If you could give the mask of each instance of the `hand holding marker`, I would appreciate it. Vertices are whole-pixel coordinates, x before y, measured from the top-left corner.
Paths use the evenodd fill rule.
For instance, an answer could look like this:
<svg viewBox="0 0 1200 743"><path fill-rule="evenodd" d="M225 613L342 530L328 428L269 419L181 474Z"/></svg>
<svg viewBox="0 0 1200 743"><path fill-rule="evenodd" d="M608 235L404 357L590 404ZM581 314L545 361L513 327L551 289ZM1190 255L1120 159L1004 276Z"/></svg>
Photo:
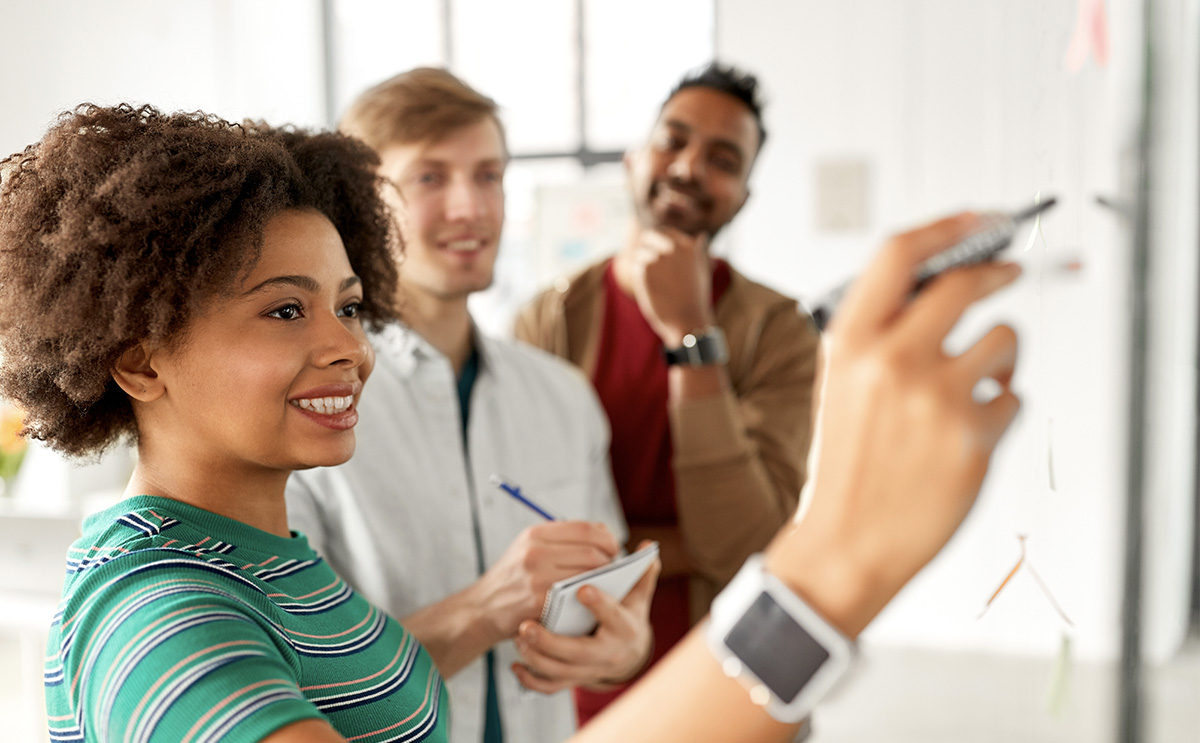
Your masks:
<svg viewBox="0 0 1200 743"><path fill-rule="evenodd" d="M982 227L959 242L925 261L918 269L914 277L913 295L924 286L943 272L992 259L1012 242L1020 223L1037 215L1056 204L1056 198L1050 198L1013 214L991 213L981 216ZM818 330L824 330L842 297L852 284L851 280L829 293L811 309L811 315Z"/></svg>

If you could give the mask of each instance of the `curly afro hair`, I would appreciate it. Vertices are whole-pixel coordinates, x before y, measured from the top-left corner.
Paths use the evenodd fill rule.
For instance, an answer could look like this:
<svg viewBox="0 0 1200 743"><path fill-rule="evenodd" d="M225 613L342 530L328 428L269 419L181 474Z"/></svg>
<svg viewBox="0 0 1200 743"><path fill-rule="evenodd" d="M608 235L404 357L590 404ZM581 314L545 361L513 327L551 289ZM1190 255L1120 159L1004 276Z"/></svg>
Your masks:
<svg viewBox="0 0 1200 743"><path fill-rule="evenodd" d="M257 123L234 124L200 112L165 114L150 107L82 105L62 116L41 141L0 162L0 394L27 411L25 433L70 456L97 454L123 437L136 441L136 424L130 402L110 374L121 353L144 341L165 345L178 342L203 301L229 292L259 258L265 223L284 209L313 209L325 215L339 231L352 267L364 283L363 319L373 328L397 318L396 260L400 246L390 214L379 197L376 156L367 146L345 135L273 128Z"/></svg>

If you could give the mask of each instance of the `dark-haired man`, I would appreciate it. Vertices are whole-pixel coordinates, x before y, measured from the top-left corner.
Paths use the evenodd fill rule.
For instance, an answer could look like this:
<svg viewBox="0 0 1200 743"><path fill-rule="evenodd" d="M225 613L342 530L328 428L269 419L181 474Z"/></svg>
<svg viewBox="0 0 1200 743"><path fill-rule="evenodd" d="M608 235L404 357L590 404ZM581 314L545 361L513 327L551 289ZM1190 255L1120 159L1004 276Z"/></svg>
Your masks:
<svg viewBox="0 0 1200 743"><path fill-rule="evenodd" d="M795 301L749 280L707 252L712 239L736 215L748 199L748 176L765 139L756 78L715 62L683 79L666 99L646 143L626 153L625 164L635 210L627 241L615 256L594 265L536 298L518 317L516 336L576 362L591 378L612 425L612 467L632 539L655 538L662 546L663 570L651 612L657 660L704 614L713 595L732 577L747 556L762 549L796 509L810 437L811 407L818 338ZM579 691L576 695L581 724L600 710L613 695Z"/></svg>

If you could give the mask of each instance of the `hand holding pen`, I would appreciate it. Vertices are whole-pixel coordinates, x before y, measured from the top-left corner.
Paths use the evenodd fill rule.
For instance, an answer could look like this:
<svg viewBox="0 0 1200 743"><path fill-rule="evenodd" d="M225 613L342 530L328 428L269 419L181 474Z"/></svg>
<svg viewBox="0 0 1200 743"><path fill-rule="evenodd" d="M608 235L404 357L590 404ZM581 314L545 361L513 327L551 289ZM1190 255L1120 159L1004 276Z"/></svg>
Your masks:
<svg viewBox="0 0 1200 743"><path fill-rule="evenodd" d="M653 647L653 634L649 622L649 611L662 563L656 561L635 586L620 602L593 587L582 588L577 599L596 616L599 623L594 633L581 637L570 637L547 631L533 618L521 621L515 642L522 661L510 667L524 688L547 694L559 692L576 686L601 685L625 682L646 665ZM494 474L490 482L516 501L550 523L532 527L521 535L567 527L589 526L607 530L603 525L558 520L509 480Z"/></svg>
<svg viewBox="0 0 1200 743"><path fill-rule="evenodd" d="M551 513L537 505L514 485L507 483L520 497L515 496L508 490L504 490L514 500L538 514L540 522L524 529L488 568L475 587L474 603L481 607L493 643L514 637L522 620L539 618L547 591L554 582L608 563L620 552L620 546L614 536L604 525L585 521L555 520Z"/></svg>

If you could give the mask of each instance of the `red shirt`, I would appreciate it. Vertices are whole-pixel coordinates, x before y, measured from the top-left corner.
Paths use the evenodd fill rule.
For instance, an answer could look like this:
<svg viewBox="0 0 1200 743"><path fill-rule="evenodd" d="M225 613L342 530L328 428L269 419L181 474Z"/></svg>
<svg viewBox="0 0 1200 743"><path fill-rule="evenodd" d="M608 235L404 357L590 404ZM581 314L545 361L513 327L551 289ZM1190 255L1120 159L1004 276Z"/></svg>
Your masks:
<svg viewBox="0 0 1200 743"><path fill-rule="evenodd" d="M593 382L612 429L611 462L616 487L629 527L678 525L672 457L673 451L668 410L668 370L663 353L663 344L642 315L635 299L624 293L617 284L611 261L604 275L605 296L597 359ZM656 662L691 629L687 576L659 579L651 610L650 620L655 640L652 662ZM621 693L622 689L604 693L576 690L576 702L581 726ZM730 283L729 265L718 258L713 264L712 300L714 307Z"/></svg>

